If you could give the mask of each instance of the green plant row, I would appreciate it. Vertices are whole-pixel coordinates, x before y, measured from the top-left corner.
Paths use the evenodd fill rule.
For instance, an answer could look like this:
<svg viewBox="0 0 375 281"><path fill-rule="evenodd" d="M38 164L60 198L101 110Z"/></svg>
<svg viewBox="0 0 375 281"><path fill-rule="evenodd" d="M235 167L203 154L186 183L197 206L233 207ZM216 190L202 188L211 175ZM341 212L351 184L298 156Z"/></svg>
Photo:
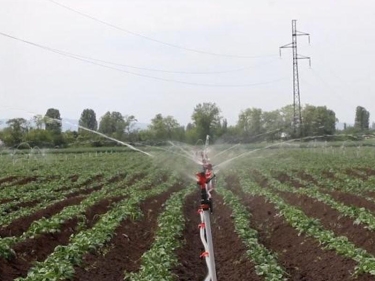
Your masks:
<svg viewBox="0 0 375 281"><path fill-rule="evenodd" d="M216 189L219 194L223 196L225 204L231 208L234 219L235 231L240 237L247 248L247 256L255 263L256 275L263 276L266 281L287 280L285 271L283 269L277 262L277 255L269 250L258 241L258 232L254 229L250 227L249 222L251 219L251 214L246 210L245 206L241 203L239 198L226 188L220 187Z"/></svg>
<svg viewBox="0 0 375 281"><path fill-rule="evenodd" d="M375 181L375 177L372 176L367 178L367 180L362 180L362 179L350 176L345 173L338 171L332 171L334 178L329 179L319 174L311 174L312 177L323 186L333 190L337 190L342 191L359 194L363 194L365 192L370 191L374 191Z"/></svg>
<svg viewBox="0 0 375 281"><path fill-rule="evenodd" d="M171 269L178 265L178 260L174 250L180 247L182 243L180 237L185 226L185 219L183 213L183 206L185 197L193 192L194 188L187 188L175 193L165 202L165 209L158 219L158 229L155 235L155 240L150 249L142 255L142 260L140 270L136 272L129 273L125 272L124 280L135 281L170 281L175 280L175 276L171 273Z"/></svg>
<svg viewBox="0 0 375 281"><path fill-rule="evenodd" d="M360 185L354 188L352 187L357 185L351 183L347 185L346 183L351 182L351 178L345 174L345 183L338 185L335 180L333 182L328 179L323 179L315 174L309 174L313 179L317 181L320 189L331 191L336 190L354 195L372 203L375 203L375 198L366 195L366 191L372 191L370 185L368 185L368 181L365 185L370 187L367 188ZM307 181L295 176L295 173L287 172L288 176L290 176L293 180L298 181L304 186L309 187L318 188L315 184ZM354 180L357 182L357 179Z"/></svg>
<svg viewBox="0 0 375 281"><path fill-rule="evenodd" d="M146 182L148 183L149 178L155 178L155 173L150 173L149 176L139 181L130 187L126 185L129 178L124 178L124 183L122 182L114 184L109 184L100 190L92 193L78 205L67 206L58 213L48 218L42 218L32 223L29 228L20 237L12 236L13 237L0 238L0 256L8 258L13 254L15 254L12 248L15 244L24 241L29 238L33 239L43 233L52 233L59 232L62 224L72 218L79 218L84 225L85 219L84 214L86 210L95 204L104 199L112 198L118 196L126 196L134 189L147 187ZM82 223L80 227L83 227ZM129 177L132 178L133 175Z"/></svg>
<svg viewBox="0 0 375 281"><path fill-rule="evenodd" d="M354 224L364 224L366 229L375 230L375 216L368 211L368 210L364 208L360 208L353 206L348 206L342 203L335 200L328 194L320 192L318 188L313 186L306 188L295 188L289 185L283 184L269 176L266 176L271 188L281 191L304 195L310 198L316 199L318 201L328 205L339 212L344 216L354 219ZM264 176L267 174L263 174Z"/></svg>
<svg viewBox="0 0 375 281"><path fill-rule="evenodd" d="M264 196L269 201L274 204L280 215L284 217L287 222L293 227L298 230L300 234L304 234L317 239L322 246L327 249L336 251L340 255L354 260L358 263L355 269L354 275L355 274L367 273L375 276L375 257L362 248L358 248L344 236L337 236L330 230L326 230L317 219L309 218L304 212L297 208L288 204L279 196L266 188L262 188L252 181L248 179L242 179L241 184L243 191L255 196Z"/></svg>
<svg viewBox="0 0 375 281"><path fill-rule="evenodd" d="M133 189L129 197L114 205L112 209L101 217L97 223L91 228L80 232L75 235L71 236L69 245L63 246L57 246L52 254L48 256L46 260L42 262L38 262L30 270L25 278L17 278L18 281L42 281L46 280L53 281L71 279L74 275L74 265L80 264L84 255L90 251L95 251L104 246L106 242L110 241L116 229L125 218L137 219L142 215L138 203L147 198L164 192L170 187L164 183L147 190Z"/></svg>
<svg viewBox="0 0 375 281"><path fill-rule="evenodd" d="M41 202L32 207L22 207L17 210L10 213L4 211L0 216L0 226L4 227L8 225L13 221L22 217L29 215L34 212L44 209L54 204L66 199L68 195L74 192L79 191L84 191L92 188L98 185L95 181L87 185L75 187L76 188L67 189L63 191L56 194L47 190L43 190L36 195L31 194L29 200L33 200L42 198ZM142 163L141 166L133 166L126 170L127 174L131 174L133 176L138 176L144 174L143 167ZM108 175L105 181L109 181L113 174L112 175ZM132 171L136 169L140 171L133 173ZM150 169L151 171L151 166L146 169ZM163 173L160 171L161 175ZM1 204L0 209L1 211Z"/></svg>
<svg viewBox="0 0 375 281"><path fill-rule="evenodd" d="M83 187L75 188L60 193L52 198L46 199L35 205L31 207L22 207L10 213L6 213L8 212L4 210L0 217L0 226L5 227L15 220L31 214L46 208L68 198L66 196L76 191L84 191L92 188L98 185L96 183L92 183ZM43 192L48 193L48 190ZM39 197L34 197L35 200Z"/></svg>
<svg viewBox="0 0 375 281"><path fill-rule="evenodd" d="M80 176L77 181L68 188L63 186L70 182L70 181L66 175L64 175L56 182L52 181L42 184L38 182L32 182L24 185L18 186L12 186L6 189L2 189L0 192L0 198L5 199L12 199L12 202L18 203L30 201L35 200L35 198L42 200L53 198L56 196L56 191L59 195L62 192L58 190L64 189L64 193L77 191L83 185L87 182L94 178L98 175L103 175L103 177L108 177L114 174L110 171L93 173L85 171L78 170ZM147 163L125 162L125 165L123 165L123 169L126 171L130 170L131 171L136 168L141 169L141 170L147 167ZM4 207L1 204L0 207Z"/></svg>

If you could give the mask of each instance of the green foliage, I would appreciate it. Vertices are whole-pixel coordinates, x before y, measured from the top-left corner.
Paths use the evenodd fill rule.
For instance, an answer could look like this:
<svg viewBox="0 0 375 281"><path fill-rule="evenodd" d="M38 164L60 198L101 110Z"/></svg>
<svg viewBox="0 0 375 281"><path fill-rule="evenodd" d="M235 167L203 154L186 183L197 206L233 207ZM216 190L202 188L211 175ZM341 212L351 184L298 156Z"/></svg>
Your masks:
<svg viewBox="0 0 375 281"><path fill-rule="evenodd" d="M101 117L99 128L99 132L119 140L124 140L126 136L125 134L130 134L131 129L133 125L137 120L133 115L128 116L128 115L123 116L120 112L110 112L108 111L105 115Z"/></svg>
<svg viewBox="0 0 375 281"><path fill-rule="evenodd" d="M139 272L135 273L126 273L124 279L131 281L152 281L167 280L171 281L175 280L174 276L171 273L171 269L178 264L176 253L176 249L182 245L181 240L179 239L185 226L185 220L183 214L183 204L184 198L194 190L193 188L187 188L174 194L165 202L165 209L158 219L158 229L155 236L155 240L150 249L142 255L142 263Z"/></svg>
<svg viewBox="0 0 375 281"><path fill-rule="evenodd" d="M53 140L53 135L49 131L41 129L31 129L26 133L24 137L24 141L28 143L32 147L38 146L39 147L53 147L54 145Z"/></svg>
<svg viewBox="0 0 375 281"><path fill-rule="evenodd" d="M369 128L369 118L370 114L369 113L365 108L361 106L357 106L356 111L355 119L355 123L354 127L362 131L370 129Z"/></svg>
<svg viewBox="0 0 375 281"><path fill-rule="evenodd" d="M278 264L276 255L270 251L258 241L258 232L250 227L249 222L251 219L251 214L247 211L245 206L241 204L240 199L230 191L225 188L221 187L216 190L223 196L225 204L229 206L232 210L232 216L234 220L235 230L240 237L247 248L247 254L251 260L255 263L256 274L264 277L264 279L268 281L287 280L286 273L282 267ZM219 185L224 183L220 182Z"/></svg>
<svg viewBox="0 0 375 281"><path fill-rule="evenodd" d="M325 106L317 106L307 105L303 108L302 112L303 128L302 127L303 132L303 136L314 136L333 135L335 132L335 125L337 121L334 112L330 110Z"/></svg>
<svg viewBox="0 0 375 281"><path fill-rule="evenodd" d="M57 135L61 134L62 125L61 122L61 118L60 113L58 109L50 108L49 108L46 113L44 117L45 127L46 130L51 132L55 135Z"/></svg>
<svg viewBox="0 0 375 281"><path fill-rule="evenodd" d="M300 233L315 238L326 249L335 251L342 256L355 260L358 264L355 270L355 274L366 273L375 275L375 257L363 249L361 248L357 248L354 244L349 241L347 237L341 236L336 236L333 231L325 229L318 220L309 217L299 209L286 203L280 196L265 188L261 188L255 183L243 177L241 184L244 192L258 196L264 196L269 201L274 204L276 209L279 211L279 215L284 217L287 222L293 227L297 229Z"/></svg>
<svg viewBox="0 0 375 281"><path fill-rule="evenodd" d="M158 195L177 183L177 178L173 177L168 178L158 185L155 185L160 177L160 169L154 168L153 172L150 173L150 177L142 181L137 181L129 188L124 188L121 184L115 189L108 187L108 197L111 190L114 191L113 195L128 195L122 200L112 205L110 210L101 216L95 225L89 229L84 229L77 233L71 236L68 244L64 246L60 245L56 247L52 254L47 257L43 262L38 262L30 270L25 278L18 278L15 280L60 280L71 279L74 274L74 266L79 265L84 255L89 252L98 250L111 240L116 229L125 218L138 219L142 214L139 208L140 202L152 196ZM83 207L77 206L68 206L60 213L48 219L41 220L31 226L29 235L37 234L41 232L49 231L53 231L64 221L74 216L84 212ZM90 205L94 203L92 200L96 201L100 198L95 199L94 194L92 197L87 199L83 204ZM99 194L100 192L95 194L100 197L106 193ZM154 185L151 189L149 184Z"/></svg>
<svg viewBox="0 0 375 281"><path fill-rule="evenodd" d="M98 127L98 123L96 118L96 114L94 110L92 109L85 109L81 114L81 116L79 120L79 125L89 129L92 130L96 131ZM78 131L81 134L87 132L87 131L81 128L79 128Z"/></svg>
<svg viewBox="0 0 375 281"><path fill-rule="evenodd" d="M177 120L171 116L169 116L163 117L162 114L157 114L151 121L151 125L149 126L149 130L150 130L154 140L158 141L177 140L179 139L179 131L181 127Z"/></svg>
<svg viewBox="0 0 375 281"><path fill-rule="evenodd" d="M205 140L207 135L209 135L213 138L215 138L220 121L222 118L220 115L221 110L217 106L215 103L202 103L204 104L199 104L195 107L192 115L192 119L194 123L198 137L203 140Z"/></svg>
<svg viewBox="0 0 375 281"><path fill-rule="evenodd" d="M245 139L250 137L254 139L258 135L262 133L263 132L262 119L262 110L257 108L249 108L240 112L238 120L237 125L239 129L242 133L242 135Z"/></svg>
<svg viewBox="0 0 375 281"><path fill-rule="evenodd" d="M27 121L23 118L15 118L7 121L6 123L8 126L2 133L2 139L6 146L16 146L22 142L24 137L28 130L28 126Z"/></svg>

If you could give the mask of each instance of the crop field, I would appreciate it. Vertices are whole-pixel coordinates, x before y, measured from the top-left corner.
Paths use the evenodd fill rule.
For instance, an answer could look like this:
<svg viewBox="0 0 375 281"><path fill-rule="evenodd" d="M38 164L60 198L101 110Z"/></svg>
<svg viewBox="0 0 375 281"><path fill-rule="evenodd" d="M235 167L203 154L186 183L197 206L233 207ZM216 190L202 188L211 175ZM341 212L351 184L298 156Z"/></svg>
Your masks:
<svg viewBox="0 0 375 281"><path fill-rule="evenodd" d="M137 152L100 152L18 155L0 154L0 281L19 280L156 280L204 280L207 273L205 261L200 256L203 250L198 228L200 218L197 212L200 204L200 193L195 182L195 175L202 167L174 151L152 151L154 158ZM300 148L296 146L252 150L239 146L227 151L213 146L209 154L217 176L212 197L214 204L211 223L218 280L375 280L375 149L370 147L323 147Z"/></svg>

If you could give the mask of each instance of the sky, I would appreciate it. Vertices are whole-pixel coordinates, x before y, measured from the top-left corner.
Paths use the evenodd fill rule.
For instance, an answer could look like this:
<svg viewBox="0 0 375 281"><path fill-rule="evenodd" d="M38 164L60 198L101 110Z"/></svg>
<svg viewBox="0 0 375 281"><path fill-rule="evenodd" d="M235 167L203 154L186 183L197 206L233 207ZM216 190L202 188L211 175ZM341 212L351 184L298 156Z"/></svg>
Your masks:
<svg viewBox="0 0 375 281"><path fill-rule="evenodd" d="M189 123L195 106L200 103L209 102L215 103L221 109L221 113L231 126L236 123L241 110L254 107L268 111L278 109L293 102L292 65L292 49L283 49L280 58L279 47L292 42L291 20L297 19L297 30L311 34L310 45L306 36L298 36L298 54L311 57L311 69L307 60L299 60L300 88L301 103L327 107L334 110L340 122L354 123L356 105L364 106L370 113L370 123L375 119L374 76L375 51L375 1L371 0L250 0L126 0L0 0L0 119L21 117L29 119L36 114L45 114L48 108L57 108L63 118L78 119L84 109L90 108L95 111L98 119L108 111L117 111L125 115L134 115L140 123L149 123L156 114L171 115L182 125Z"/></svg>

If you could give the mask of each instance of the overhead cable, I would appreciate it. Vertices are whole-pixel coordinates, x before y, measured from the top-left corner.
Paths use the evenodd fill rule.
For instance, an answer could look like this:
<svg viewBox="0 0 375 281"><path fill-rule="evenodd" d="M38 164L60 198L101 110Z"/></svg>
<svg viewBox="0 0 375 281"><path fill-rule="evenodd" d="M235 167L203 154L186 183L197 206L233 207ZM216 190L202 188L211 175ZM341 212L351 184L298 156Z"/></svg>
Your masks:
<svg viewBox="0 0 375 281"><path fill-rule="evenodd" d="M149 75L132 72L122 69L110 66L90 60L77 55L56 49L45 46L26 40L1 32L0 31L0 35L6 37L28 44L60 55L71 58L88 63L102 67L118 71L137 76L152 79L168 82L170 82L189 85L211 87L251 87L261 85L270 84L281 81L286 79L286 77L281 78L274 80L254 83L246 84L210 84L189 82L183 81L152 76Z"/></svg>
<svg viewBox="0 0 375 281"><path fill-rule="evenodd" d="M54 4L64 8L75 13L107 26L126 33L157 43L171 47L187 51L201 54L206 55L221 57L233 58L237 58L250 59L268 57L276 57L279 56L275 54L269 55L260 55L256 56L238 55L218 53L211 52L190 48L179 45L174 44L163 41L141 34L118 26L105 21L77 10L73 8L53 0L45 0Z"/></svg>

